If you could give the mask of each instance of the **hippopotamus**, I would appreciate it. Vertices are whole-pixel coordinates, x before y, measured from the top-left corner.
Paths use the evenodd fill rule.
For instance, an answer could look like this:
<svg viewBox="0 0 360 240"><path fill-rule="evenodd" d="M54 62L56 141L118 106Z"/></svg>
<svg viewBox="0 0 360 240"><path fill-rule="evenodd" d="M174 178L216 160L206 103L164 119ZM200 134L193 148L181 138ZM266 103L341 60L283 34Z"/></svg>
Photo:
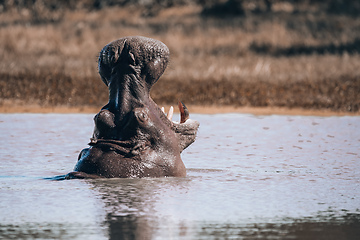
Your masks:
<svg viewBox="0 0 360 240"><path fill-rule="evenodd" d="M101 50L98 61L98 69L100 77L109 89L109 102L94 116L94 131L89 143L90 147L83 149L80 153L73 172L68 173L65 177L66 179L79 178L132 178L155 177L186 177L186 169L180 155L182 151L195 141L196 136L199 126L199 122L190 119L188 110L182 102L178 103L181 118L179 122L172 122L173 108L171 107L168 114L155 103L150 96L151 87L156 83L165 70L169 61L169 49L165 44L157 40L138 36L120 38L110 43Z"/></svg>

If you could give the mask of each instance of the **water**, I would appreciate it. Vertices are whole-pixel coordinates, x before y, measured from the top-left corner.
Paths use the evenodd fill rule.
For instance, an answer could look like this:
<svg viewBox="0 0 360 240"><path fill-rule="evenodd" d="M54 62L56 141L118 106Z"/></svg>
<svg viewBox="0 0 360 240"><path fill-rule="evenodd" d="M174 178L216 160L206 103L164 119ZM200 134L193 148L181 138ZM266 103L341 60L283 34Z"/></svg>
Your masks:
<svg viewBox="0 0 360 240"><path fill-rule="evenodd" d="M0 114L0 134L2 141L0 151L1 162L0 171L0 239L204 239L357 239L360 233L360 117L257 116L240 114L198 115L194 113L191 117L201 122L198 138L182 155L188 174L186 178L113 179L54 181L43 179L72 171L80 150L86 146L93 129L92 114Z"/></svg>

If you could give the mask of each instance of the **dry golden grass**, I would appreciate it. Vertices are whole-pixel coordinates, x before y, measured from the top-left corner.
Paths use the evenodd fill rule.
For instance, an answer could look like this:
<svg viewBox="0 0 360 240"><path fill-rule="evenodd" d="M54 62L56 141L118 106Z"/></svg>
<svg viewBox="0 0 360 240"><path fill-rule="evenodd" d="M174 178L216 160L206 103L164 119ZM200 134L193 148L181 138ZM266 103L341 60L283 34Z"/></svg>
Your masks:
<svg viewBox="0 0 360 240"><path fill-rule="evenodd" d="M356 112L360 112L360 50L355 46L360 37L360 18L353 16L305 13L296 15L282 12L227 18L205 18L200 16L201 8L195 5L163 9L155 17L143 17L140 10L130 6L126 8L115 7L94 11L83 10L65 11L60 22L33 24L30 15L25 12L5 12L0 14L0 100L16 100L26 103L46 105L91 106L99 107L107 102L108 91L97 75L97 56L102 47L111 41L121 37L132 35L140 35L154 38L164 42L170 48L171 56L170 65L152 91L152 96L159 104L169 104L181 99L186 103L201 105L218 105L301 108ZM324 46L331 46L329 53L323 52Z"/></svg>

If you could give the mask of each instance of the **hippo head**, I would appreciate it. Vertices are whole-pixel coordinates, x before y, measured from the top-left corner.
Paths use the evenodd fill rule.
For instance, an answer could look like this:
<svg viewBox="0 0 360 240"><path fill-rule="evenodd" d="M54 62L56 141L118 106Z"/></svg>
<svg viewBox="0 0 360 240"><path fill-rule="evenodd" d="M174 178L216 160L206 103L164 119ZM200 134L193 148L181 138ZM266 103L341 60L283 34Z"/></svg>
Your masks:
<svg viewBox="0 0 360 240"><path fill-rule="evenodd" d="M159 41L143 37L126 37L112 42L104 47L100 53L98 65L100 75L102 80L109 88L109 101L94 118L95 126L94 132L90 143L90 147L82 150L74 171L68 174L66 178L123 177L135 177L186 176L185 167L181 159L180 154L184 149L194 142L199 125L198 121L189 120L189 112L183 103L179 102L179 108L181 115L180 123L172 122L172 107L167 115L150 97L150 89L163 73L169 60L169 51L165 44Z"/></svg>

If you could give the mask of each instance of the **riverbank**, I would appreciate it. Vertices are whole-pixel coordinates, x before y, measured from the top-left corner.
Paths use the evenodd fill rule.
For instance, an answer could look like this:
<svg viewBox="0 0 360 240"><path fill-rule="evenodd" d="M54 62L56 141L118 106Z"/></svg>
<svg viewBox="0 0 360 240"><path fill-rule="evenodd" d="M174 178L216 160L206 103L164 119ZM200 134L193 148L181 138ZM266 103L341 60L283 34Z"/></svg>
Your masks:
<svg viewBox="0 0 360 240"><path fill-rule="evenodd" d="M203 114L214 114L235 113L259 115L289 115L312 116L360 116L360 112L352 113L354 112L345 112L333 111L325 109L318 110L297 108L275 107L243 107L227 106L209 105L205 106L197 105L187 105L191 115L192 113ZM0 105L0 113L57 113L61 114L74 113L85 114L89 113L96 114L102 107L86 106L79 106L75 107L63 106L43 106L36 104L28 104L28 105L16 103L16 104L8 102ZM175 113L178 113L178 109L174 106ZM168 110L170 106L166 105L164 109Z"/></svg>

